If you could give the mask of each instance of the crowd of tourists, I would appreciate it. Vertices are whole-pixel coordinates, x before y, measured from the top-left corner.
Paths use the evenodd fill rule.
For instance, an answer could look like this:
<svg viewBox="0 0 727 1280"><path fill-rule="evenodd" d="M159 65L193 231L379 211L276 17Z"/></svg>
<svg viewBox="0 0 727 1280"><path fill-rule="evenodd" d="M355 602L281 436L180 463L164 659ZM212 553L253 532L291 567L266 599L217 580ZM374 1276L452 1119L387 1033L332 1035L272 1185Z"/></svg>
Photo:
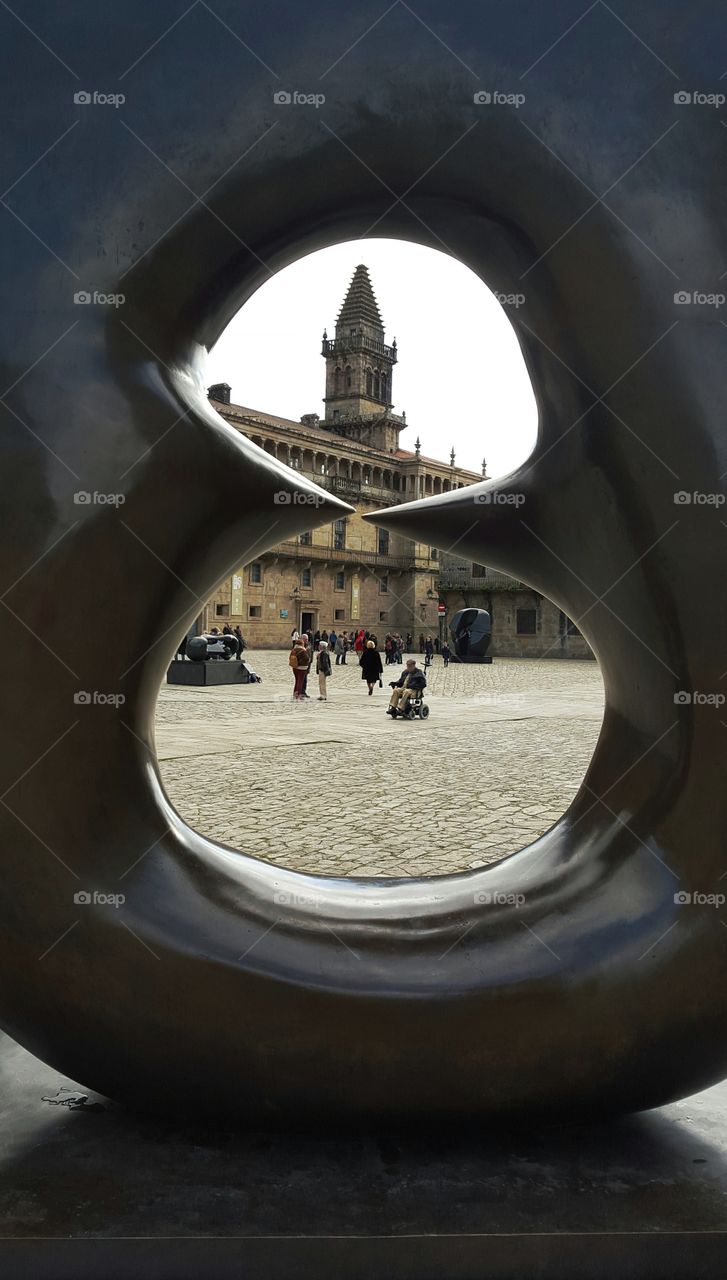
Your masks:
<svg viewBox="0 0 727 1280"><path fill-rule="evenodd" d="M318 701L328 701L328 685L333 669L332 657L336 666L346 665L347 656L352 653L361 670L361 679L367 684L368 696L373 696L376 687L383 688L384 666L377 636L363 628L353 631L292 631L289 663L294 679L293 698L299 702L311 696L307 691L308 678L313 670L318 678ZM411 695L426 687L426 677L414 658L407 658L404 670L398 680L390 682L392 692L389 710L406 704ZM386 665L404 665L404 652L410 653L413 643L411 632L403 638L400 633L388 634L384 639L383 650ZM420 652L425 656L425 667L431 665L436 646L431 637L422 635L420 639ZM441 649L445 667L451 655L449 648L445 643Z"/></svg>

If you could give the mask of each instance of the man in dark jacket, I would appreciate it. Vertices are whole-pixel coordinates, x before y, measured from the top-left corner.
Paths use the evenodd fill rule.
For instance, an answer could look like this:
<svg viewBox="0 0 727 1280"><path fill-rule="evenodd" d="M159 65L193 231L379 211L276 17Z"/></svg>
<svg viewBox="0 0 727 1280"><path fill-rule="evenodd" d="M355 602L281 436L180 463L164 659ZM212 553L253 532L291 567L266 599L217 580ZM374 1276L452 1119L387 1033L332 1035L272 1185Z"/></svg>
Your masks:
<svg viewBox="0 0 727 1280"><path fill-rule="evenodd" d="M415 659L408 659L404 671L397 682L390 682L392 693L388 713L394 710L405 712L412 694L425 688L427 683L424 673L416 664Z"/></svg>

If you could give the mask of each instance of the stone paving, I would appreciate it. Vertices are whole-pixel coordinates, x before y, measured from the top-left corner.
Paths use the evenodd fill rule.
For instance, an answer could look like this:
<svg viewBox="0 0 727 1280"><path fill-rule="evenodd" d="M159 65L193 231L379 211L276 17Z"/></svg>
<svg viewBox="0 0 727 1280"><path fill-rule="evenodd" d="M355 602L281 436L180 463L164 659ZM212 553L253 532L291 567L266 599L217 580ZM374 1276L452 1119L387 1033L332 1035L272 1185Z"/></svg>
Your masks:
<svg viewBox="0 0 727 1280"><path fill-rule="evenodd" d="M401 667L385 667L384 687L369 698L355 660L333 670L327 702L319 702L316 676L309 677L310 702L294 703L287 651L262 651L245 655L264 683L196 690L163 685L157 709L157 751L168 796L187 822L202 833L257 857L303 871L346 876L408 876L444 874L490 863L522 847L554 824L572 800L592 755L602 720L603 688L595 661L495 659L491 666L451 664L446 671L439 657L428 674L429 720L393 721L385 713L389 680L399 677Z"/></svg>

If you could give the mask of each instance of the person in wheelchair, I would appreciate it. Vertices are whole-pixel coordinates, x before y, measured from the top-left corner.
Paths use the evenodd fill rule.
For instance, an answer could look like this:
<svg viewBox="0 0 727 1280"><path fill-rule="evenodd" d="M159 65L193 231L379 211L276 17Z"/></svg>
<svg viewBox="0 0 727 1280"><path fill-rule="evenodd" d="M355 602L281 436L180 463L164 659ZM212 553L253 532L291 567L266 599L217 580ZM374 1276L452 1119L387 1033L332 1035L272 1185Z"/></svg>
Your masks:
<svg viewBox="0 0 727 1280"><path fill-rule="evenodd" d="M418 668L414 659L408 659L404 671L398 681L390 683L392 693L387 713L396 718L397 714L406 714L413 695L420 697L422 692L426 687L427 682L423 671Z"/></svg>

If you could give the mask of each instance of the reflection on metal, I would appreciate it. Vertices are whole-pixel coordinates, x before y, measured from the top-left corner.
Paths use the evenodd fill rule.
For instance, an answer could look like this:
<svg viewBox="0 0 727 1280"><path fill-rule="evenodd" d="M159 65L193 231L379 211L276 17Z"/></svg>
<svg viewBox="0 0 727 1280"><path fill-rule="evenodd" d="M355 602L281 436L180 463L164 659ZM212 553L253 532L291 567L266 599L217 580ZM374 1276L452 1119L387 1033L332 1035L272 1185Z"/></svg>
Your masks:
<svg viewBox="0 0 727 1280"><path fill-rule="evenodd" d="M453 656L461 662L470 663L482 662L488 653L491 641L491 623L490 614L485 610L473 608L456 611L450 624L450 631L453 643Z"/></svg>
<svg viewBox="0 0 727 1280"><path fill-rule="evenodd" d="M9 1032L60 1071L103 1093L183 1106L190 1097L258 1120L357 1115L482 1116L644 1108L697 1090L727 1072L727 933L715 900L725 868L727 736L712 698L723 691L727 621L713 578L726 538L714 506L674 504L674 490L715 492L725 468L724 329L709 307L673 307L675 280L703 279L703 245L725 258L713 187L725 164L723 132L674 115L670 81L635 76L625 56L603 111L602 29L609 15L581 22L579 76L547 72L574 36L547 54L541 0L487 8L425 5L420 15L443 40L428 43L426 95L411 25L381 18L380 0L361 0L355 16L317 0L254 10L244 37L260 58L197 37L189 21L149 49L148 3L132 0L102 24L89 22L86 6L35 3L32 19L44 42L85 67L134 66L124 108L99 105L59 106L59 68L14 25L4 35L18 45L6 76L6 166L23 219L3 213L2 413L2 649L13 669L4 684L0 824L0 1019ZM417 541L449 548L533 586L575 620L602 662L607 702L603 732L582 787L564 818L531 847L488 869L430 880L330 880L283 870L194 834L170 806L159 778L152 731L157 692L177 642L217 583L282 541L346 514L347 505L229 429L208 403L203 353L270 272L326 244L369 232L447 247L505 296L525 295L510 315L538 393L542 428L532 459L497 487L514 501L474 503L469 489L396 508L375 522ZM645 0L638 28L689 85L709 82L676 0ZM325 124L304 107L275 103L268 66L288 66L290 49L313 76L327 73ZM518 86L530 61L525 106L485 105L455 47L488 85ZM631 164L614 215L603 201L584 211L583 175L602 192ZM470 758L461 823L486 825L487 813L470 801L484 762ZM186 39L203 93L194 96L174 60ZM201 199L185 209L170 170ZM713 8L699 0L689 10L693 29Z"/></svg>

